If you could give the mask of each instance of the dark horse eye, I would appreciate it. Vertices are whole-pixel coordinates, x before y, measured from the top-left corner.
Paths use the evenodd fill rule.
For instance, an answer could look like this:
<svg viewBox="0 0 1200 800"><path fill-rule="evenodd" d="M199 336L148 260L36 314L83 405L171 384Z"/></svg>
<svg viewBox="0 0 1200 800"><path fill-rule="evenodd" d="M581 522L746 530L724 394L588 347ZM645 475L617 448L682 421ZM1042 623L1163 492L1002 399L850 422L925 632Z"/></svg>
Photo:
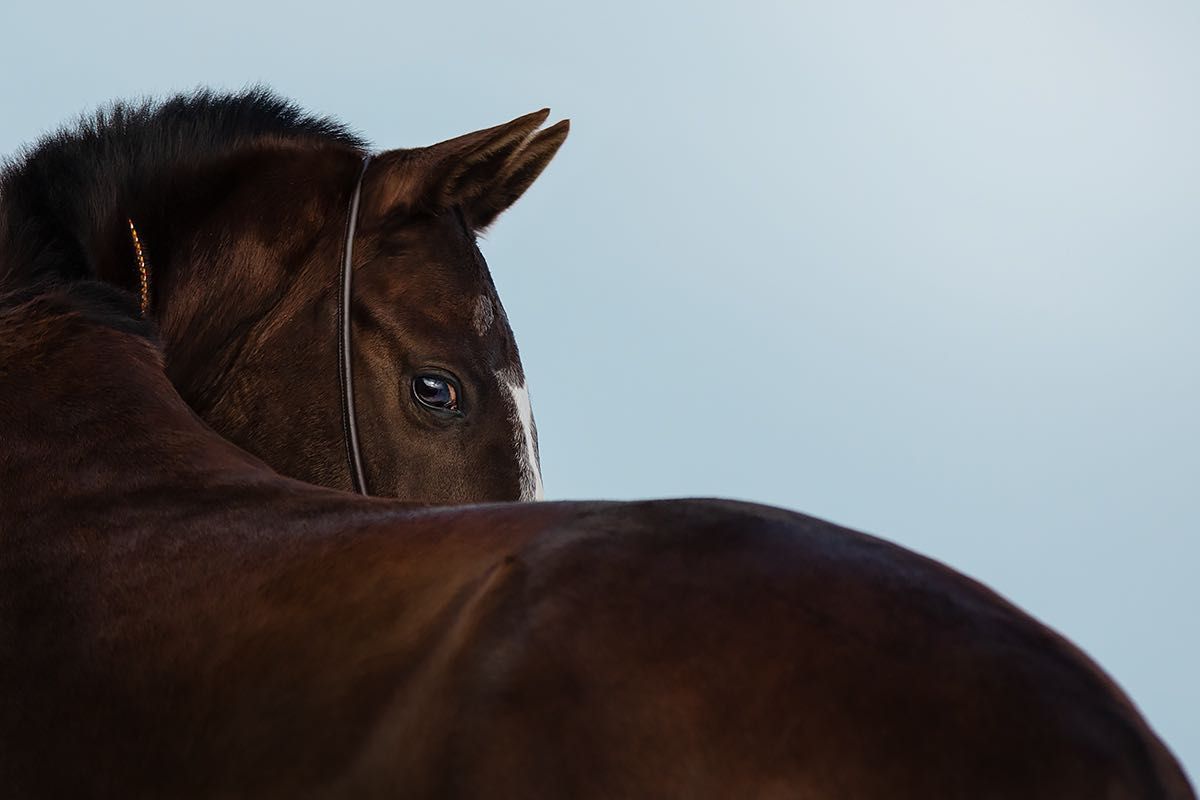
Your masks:
<svg viewBox="0 0 1200 800"><path fill-rule="evenodd" d="M414 377L412 384L414 397L422 405L429 409L440 412L457 414L459 410L459 391L457 385L452 379L434 374L422 374Z"/></svg>

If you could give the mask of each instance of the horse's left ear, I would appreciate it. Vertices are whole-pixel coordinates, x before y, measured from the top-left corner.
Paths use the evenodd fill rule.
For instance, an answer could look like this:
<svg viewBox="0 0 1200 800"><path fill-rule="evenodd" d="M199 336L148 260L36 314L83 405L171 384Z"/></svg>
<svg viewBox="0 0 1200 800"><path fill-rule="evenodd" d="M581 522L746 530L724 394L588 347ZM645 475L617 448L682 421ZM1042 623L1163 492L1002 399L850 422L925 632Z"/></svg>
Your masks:
<svg viewBox="0 0 1200 800"><path fill-rule="evenodd" d="M388 174L387 206L402 205L412 209L441 210L458 205L475 231L484 229L521 196L545 168L567 137L570 121L563 120L543 130L537 130L550 113L547 108L499 126L458 137L425 148L387 152L379 158Z"/></svg>

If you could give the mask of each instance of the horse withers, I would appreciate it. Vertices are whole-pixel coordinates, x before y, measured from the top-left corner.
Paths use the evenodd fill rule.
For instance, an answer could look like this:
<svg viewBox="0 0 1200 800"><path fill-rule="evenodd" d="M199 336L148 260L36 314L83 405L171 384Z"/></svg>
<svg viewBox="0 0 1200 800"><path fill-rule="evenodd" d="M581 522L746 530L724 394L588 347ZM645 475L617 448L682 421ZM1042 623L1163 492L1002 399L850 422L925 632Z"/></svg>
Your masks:
<svg viewBox="0 0 1200 800"><path fill-rule="evenodd" d="M0 173L0 291L93 278L127 290L139 299L138 314L156 324L170 377L186 401L220 434L285 474L310 482L430 504L540 499L542 488L535 428L519 352L475 235L518 199L547 166L568 133L566 121L540 130L546 111L428 147L371 154L362 141L338 124L303 112L263 90L231 95L204 92L141 105L117 104L38 143Z"/></svg>
<svg viewBox="0 0 1200 800"><path fill-rule="evenodd" d="M416 510L407 504L316 487L280 476L209 429L178 394L134 300L102 283L80 281L0 299L0 705L0 784L6 797L763 798L898 800L970 798L1195 800L1182 771L1124 694L1079 650L987 589L947 568L880 540L781 509L718 501L516 504Z"/></svg>

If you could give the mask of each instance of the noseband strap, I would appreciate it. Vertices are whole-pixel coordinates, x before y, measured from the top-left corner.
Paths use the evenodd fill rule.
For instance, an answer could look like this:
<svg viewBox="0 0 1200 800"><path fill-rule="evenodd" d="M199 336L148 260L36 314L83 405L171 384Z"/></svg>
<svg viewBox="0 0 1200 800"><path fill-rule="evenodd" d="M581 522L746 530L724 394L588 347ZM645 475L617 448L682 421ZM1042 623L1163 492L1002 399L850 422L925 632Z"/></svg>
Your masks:
<svg viewBox="0 0 1200 800"><path fill-rule="evenodd" d="M352 195L347 220L346 233L340 270L340 290L337 311L339 333L338 344L339 379L341 387L341 399L344 436L352 484L355 492L366 495L366 484L357 428L351 357L351 321L353 246L359 212L362 183L372 156L368 155L363 157L360 173Z"/></svg>

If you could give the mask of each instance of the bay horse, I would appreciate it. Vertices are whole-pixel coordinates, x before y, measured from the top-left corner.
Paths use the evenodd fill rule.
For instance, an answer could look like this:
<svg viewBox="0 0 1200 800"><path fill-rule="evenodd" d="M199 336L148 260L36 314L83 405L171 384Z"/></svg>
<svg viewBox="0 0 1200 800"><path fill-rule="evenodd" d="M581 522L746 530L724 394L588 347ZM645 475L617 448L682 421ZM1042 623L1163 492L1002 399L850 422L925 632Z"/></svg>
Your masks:
<svg viewBox="0 0 1200 800"><path fill-rule="evenodd" d="M0 172L0 291L86 279L101 280L138 295L141 315L156 324L169 375L185 400L218 433L287 475L312 483L429 503L461 503L542 498L535 427L519 351L475 236L518 199L546 167L569 133L566 120L541 130L547 110L427 147L370 154L362 140L334 121L307 114L263 89L234 94L201 92L138 105L118 103L38 142Z"/></svg>
<svg viewBox="0 0 1200 800"><path fill-rule="evenodd" d="M507 504L432 509L315 486L281 476L207 427L182 398L134 298L104 282L81 279L0 297L0 786L5 797L760 798L890 800L970 798L1195 800L1181 768L1120 689L1081 651L986 588L946 567L879 539L781 509L717 500Z"/></svg>

